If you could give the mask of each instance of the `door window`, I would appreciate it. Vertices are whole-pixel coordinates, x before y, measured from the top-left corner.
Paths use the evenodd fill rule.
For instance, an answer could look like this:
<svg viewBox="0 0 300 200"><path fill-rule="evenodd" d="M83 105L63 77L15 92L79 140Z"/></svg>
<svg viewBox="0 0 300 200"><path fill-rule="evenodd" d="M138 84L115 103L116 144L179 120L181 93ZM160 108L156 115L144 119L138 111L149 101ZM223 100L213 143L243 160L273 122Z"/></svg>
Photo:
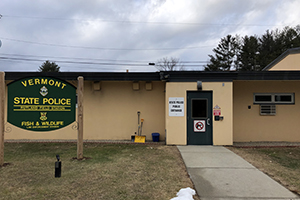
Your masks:
<svg viewBox="0 0 300 200"><path fill-rule="evenodd" d="M207 99L192 99L192 118L207 118Z"/></svg>

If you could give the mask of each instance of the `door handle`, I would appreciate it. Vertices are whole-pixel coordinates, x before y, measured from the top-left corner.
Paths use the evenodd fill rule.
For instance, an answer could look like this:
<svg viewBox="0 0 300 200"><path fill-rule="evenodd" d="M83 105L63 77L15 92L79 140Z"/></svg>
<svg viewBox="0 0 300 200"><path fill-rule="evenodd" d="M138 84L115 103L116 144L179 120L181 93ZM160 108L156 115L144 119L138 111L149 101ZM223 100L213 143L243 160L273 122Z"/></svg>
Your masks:
<svg viewBox="0 0 300 200"><path fill-rule="evenodd" d="M207 121L207 125L210 126L210 118L208 118Z"/></svg>

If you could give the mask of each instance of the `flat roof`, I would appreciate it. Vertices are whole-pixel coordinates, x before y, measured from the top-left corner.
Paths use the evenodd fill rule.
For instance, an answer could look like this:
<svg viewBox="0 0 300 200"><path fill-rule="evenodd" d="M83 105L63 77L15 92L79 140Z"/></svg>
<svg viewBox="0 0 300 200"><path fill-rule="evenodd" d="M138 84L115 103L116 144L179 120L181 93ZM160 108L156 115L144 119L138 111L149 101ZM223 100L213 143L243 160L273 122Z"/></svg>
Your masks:
<svg viewBox="0 0 300 200"><path fill-rule="evenodd" d="M5 79L8 80L16 80L21 79L26 77L45 76L54 77L66 80L77 80L78 76L83 76L84 80L99 81L160 81L160 79L159 72L126 72L122 73L118 72L5 72Z"/></svg>
<svg viewBox="0 0 300 200"><path fill-rule="evenodd" d="M46 72L5 72L5 80L16 80L21 79L27 77L42 76L46 76L59 78L65 80L77 80L78 76L83 76L84 80L97 81L157 81L180 82L192 82L196 81L211 82L230 82L236 80L300 80L300 71L248 71L244 72L240 71L218 72L196 71L163 71L159 72Z"/></svg>

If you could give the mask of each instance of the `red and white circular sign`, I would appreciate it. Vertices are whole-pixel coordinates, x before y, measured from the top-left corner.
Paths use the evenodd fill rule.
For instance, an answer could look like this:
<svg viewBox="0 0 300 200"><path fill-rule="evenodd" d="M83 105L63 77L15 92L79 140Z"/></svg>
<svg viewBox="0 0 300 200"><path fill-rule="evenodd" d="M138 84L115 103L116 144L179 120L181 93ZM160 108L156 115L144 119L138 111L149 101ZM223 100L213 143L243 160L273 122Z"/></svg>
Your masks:
<svg viewBox="0 0 300 200"><path fill-rule="evenodd" d="M194 120L194 132L205 132L206 131L205 120Z"/></svg>

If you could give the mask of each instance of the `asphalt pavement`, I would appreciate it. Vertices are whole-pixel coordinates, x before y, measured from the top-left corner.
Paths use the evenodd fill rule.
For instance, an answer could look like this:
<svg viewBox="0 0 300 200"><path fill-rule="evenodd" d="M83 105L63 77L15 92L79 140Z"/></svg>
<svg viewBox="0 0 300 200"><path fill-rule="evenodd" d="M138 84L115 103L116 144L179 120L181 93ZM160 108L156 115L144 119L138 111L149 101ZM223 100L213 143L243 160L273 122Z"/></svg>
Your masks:
<svg viewBox="0 0 300 200"><path fill-rule="evenodd" d="M293 193L278 183L246 161L242 158L226 148L221 146L177 146L182 156L190 176L195 186L195 188L201 200L243 200L247 199L260 200L300 200L299 196Z"/></svg>

